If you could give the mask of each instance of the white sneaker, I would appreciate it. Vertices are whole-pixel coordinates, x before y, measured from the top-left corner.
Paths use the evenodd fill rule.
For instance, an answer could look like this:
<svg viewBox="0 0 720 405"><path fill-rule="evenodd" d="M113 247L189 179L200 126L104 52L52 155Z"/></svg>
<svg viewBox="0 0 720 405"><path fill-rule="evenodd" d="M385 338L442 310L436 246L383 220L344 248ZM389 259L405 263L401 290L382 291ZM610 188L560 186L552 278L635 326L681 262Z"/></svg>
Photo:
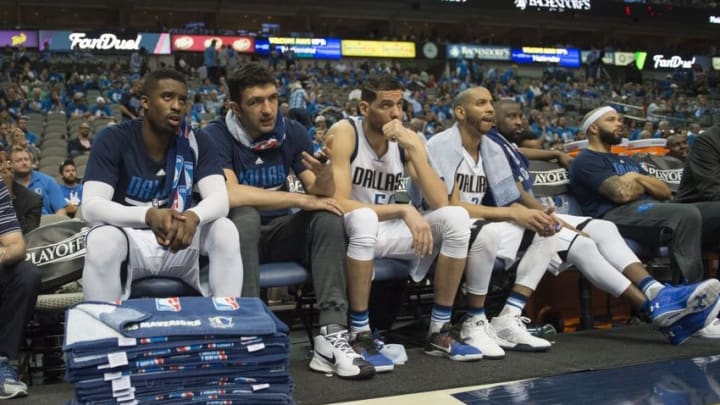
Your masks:
<svg viewBox="0 0 720 405"><path fill-rule="evenodd" d="M505 357L505 352L497 343L497 336L493 327L487 319L484 317L474 317L472 321L469 317L463 322L461 332L461 337L465 343L477 348L482 352L483 358L488 359L501 359Z"/></svg>
<svg viewBox="0 0 720 405"><path fill-rule="evenodd" d="M348 342L348 330L341 330L332 333L328 333L328 326L322 326L319 333L314 339L314 354L309 366L313 370L325 373L332 373L342 378L353 379L363 379L372 377L375 373L374 367L359 354L355 352Z"/></svg>
<svg viewBox="0 0 720 405"><path fill-rule="evenodd" d="M525 324L530 323L530 319L516 314L498 315L492 319L491 324L496 333L498 345L506 350L510 350L532 352L546 351L550 349L551 343L544 339L533 336L527 330Z"/></svg>
<svg viewBox="0 0 720 405"><path fill-rule="evenodd" d="M720 319L716 318L709 324L695 333L696 336L704 338L716 338L714 339L720 338Z"/></svg>

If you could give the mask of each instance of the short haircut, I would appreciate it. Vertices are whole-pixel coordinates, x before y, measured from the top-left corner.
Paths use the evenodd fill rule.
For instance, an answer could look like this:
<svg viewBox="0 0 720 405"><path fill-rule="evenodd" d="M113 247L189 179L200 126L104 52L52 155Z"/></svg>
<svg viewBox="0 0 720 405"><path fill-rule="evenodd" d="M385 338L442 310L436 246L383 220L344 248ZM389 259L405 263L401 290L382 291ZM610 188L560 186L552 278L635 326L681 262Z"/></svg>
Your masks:
<svg viewBox="0 0 720 405"><path fill-rule="evenodd" d="M175 70L171 69L162 69L151 72L144 77L142 83L142 93L147 96L157 89L160 80L171 79L179 82L186 86L187 84L185 76L181 73Z"/></svg>
<svg viewBox="0 0 720 405"><path fill-rule="evenodd" d="M70 165L74 167L76 167L75 163L73 159L65 159L67 160L63 161L59 167L59 173L62 174L66 166Z"/></svg>
<svg viewBox="0 0 720 405"><path fill-rule="evenodd" d="M251 62L234 69L228 74L227 81L228 90L231 100L237 102L241 101L242 92L249 87L271 85L277 85L275 78L268 68L257 62Z"/></svg>
<svg viewBox="0 0 720 405"><path fill-rule="evenodd" d="M21 146L13 146L13 147L10 153L10 158L12 159L13 154L22 153L27 153L32 163L34 161L34 157L32 153L26 148Z"/></svg>
<svg viewBox="0 0 720 405"><path fill-rule="evenodd" d="M377 97L377 91L385 91L404 90L402 84L393 76L389 74L381 74L381 75L369 78L364 84L361 90L361 100L370 103L374 101Z"/></svg>
<svg viewBox="0 0 720 405"><path fill-rule="evenodd" d="M494 104L495 107L499 107L513 105L519 105L521 104L511 98L509 98L505 97L495 101Z"/></svg>

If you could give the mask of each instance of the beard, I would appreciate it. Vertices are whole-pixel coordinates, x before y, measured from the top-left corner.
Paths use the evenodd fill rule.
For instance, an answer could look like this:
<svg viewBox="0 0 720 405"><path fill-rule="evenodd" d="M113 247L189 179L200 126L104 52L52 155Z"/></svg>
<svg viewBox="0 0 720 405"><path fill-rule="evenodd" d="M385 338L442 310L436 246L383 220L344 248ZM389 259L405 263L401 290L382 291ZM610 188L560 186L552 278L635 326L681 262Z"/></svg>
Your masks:
<svg viewBox="0 0 720 405"><path fill-rule="evenodd" d="M607 131L601 128L599 128L599 135L598 133L599 138L603 144L614 145L619 145L622 141L622 136L618 137L615 136L614 132L610 131Z"/></svg>

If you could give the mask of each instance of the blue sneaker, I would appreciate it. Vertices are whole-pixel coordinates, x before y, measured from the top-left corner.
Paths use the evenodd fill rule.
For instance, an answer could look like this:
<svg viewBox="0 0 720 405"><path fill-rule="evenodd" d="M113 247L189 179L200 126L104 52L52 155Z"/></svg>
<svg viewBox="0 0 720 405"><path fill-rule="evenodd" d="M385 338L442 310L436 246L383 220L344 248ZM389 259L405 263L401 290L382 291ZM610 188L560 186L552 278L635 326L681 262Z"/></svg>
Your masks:
<svg viewBox="0 0 720 405"><path fill-rule="evenodd" d="M692 313L674 323L668 327L662 327L658 330L665 335L673 345L679 345L686 341L690 336L713 322L717 317L720 310L720 299L716 298L715 303L704 310L699 312Z"/></svg>
<svg viewBox="0 0 720 405"><path fill-rule="evenodd" d="M483 356L481 351L473 346L465 343L461 338L458 331L452 327L450 323L446 323L439 332L432 333L429 337L424 350L425 354L433 356L444 356L456 361L467 361L480 360Z"/></svg>
<svg viewBox="0 0 720 405"><path fill-rule="evenodd" d="M671 326L676 322L691 314L705 311L707 308L712 306L717 300L720 293L720 282L716 279L711 279L695 284L680 286L674 286L666 285L649 304L649 314L654 326L661 328L666 328Z"/></svg>
<svg viewBox="0 0 720 405"><path fill-rule="evenodd" d="M27 395L27 388L26 384L19 380L15 369L5 360L0 360L0 399L8 399Z"/></svg>
<svg viewBox="0 0 720 405"><path fill-rule="evenodd" d="M379 348L371 332L369 331L365 331L357 334L356 338L350 343L354 351L362 356L364 360L365 360L372 365L377 373L392 371L394 368L394 364L392 360L379 352Z"/></svg>

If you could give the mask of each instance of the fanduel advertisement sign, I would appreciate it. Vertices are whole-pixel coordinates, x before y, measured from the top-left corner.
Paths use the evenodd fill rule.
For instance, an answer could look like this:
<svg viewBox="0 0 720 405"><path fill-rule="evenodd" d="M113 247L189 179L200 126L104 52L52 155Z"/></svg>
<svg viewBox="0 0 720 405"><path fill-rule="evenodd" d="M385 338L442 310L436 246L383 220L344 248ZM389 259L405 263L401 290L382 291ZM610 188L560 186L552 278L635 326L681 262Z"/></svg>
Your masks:
<svg viewBox="0 0 720 405"><path fill-rule="evenodd" d="M532 9L540 11L560 12L569 11L589 11L591 8L591 0L514 0L514 4L517 9L524 11L528 9Z"/></svg>
<svg viewBox="0 0 720 405"><path fill-rule="evenodd" d="M696 62L696 57L686 58L678 55L666 56L663 54L654 54L649 61L652 65L652 69L675 69L679 68L686 69L691 69ZM638 70L643 70L648 63L647 52L635 52L635 63Z"/></svg>
<svg viewBox="0 0 720 405"><path fill-rule="evenodd" d="M118 38L116 34L108 33L102 34L98 37L90 37L85 33L72 33L68 36L71 42L70 49L91 50L129 50L131 51L140 49L140 42L142 38L142 34L137 34L134 39L124 39Z"/></svg>
<svg viewBox="0 0 720 405"><path fill-rule="evenodd" d="M38 41L41 44L48 43L51 51L65 52L69 52L73 50L90 51L136 51L144 48L151 54L170 54L170 35L166 33L139 33L130 35L115 33L94 33L63 31L40 31Z"/></svg>
<svg viewBox="0 0 720 405"><path fill-rule="evenodd" d="M680 56L674 55L675 56L666 57L663 55L653 55L654 69L665 68L677 68L690 69L696 61L695 56L691 59L685 59Z"/></svg>
<svg viewBox="0 0 720 405"><path fill-rule="evenodd" d="M469 44L447 44L447 59L469 59L488 60L509 61L511 58L511 50L509 47L493 46L485 46Z"/></svg>

